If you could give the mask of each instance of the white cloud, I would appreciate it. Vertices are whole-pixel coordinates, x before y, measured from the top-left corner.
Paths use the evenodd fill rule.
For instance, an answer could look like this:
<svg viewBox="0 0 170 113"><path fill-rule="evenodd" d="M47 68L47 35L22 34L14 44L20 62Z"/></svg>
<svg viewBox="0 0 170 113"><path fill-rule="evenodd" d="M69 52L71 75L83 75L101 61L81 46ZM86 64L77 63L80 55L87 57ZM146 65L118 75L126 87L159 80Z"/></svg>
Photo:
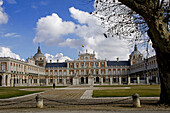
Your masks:
<svg viewBox="0 0 170 113"><path fill-rule="evenodd" d="M127 60L129 55L129 51L127 47L128 43L124 40L119 40L119 39L115 37L111 37L106 39L103 35L104 29L100 26L101 22L95 17L90 15L89 13L81 11L72 7L70 10L71 15L73 18L78 20L81 24L86 24L84 25L77 25L77 29L75 29L75 33L80 37L79 43L80 42L85 46L83 51L85 52L85 49L88 49L89 52L95 51L97 55L98 58L104 59L106 58L110 60L116 60L117 56L118 58L119 56L120 60ZM71 44L75 44L74 43L70 43L70 45L70 47L74 46L72 45ZM71 39L69 42L72 42ZM73 39L72 39L72 40L76 41ZM80 48L79 44L77 47L79 46ZM65 44L67 41L66 39L66 41Z"/></svg>
<svg viewBox="0 0 170 113"><path fill-rule="evenodd" d="M39 42L46 42L46 43L51 45L52 44L56 44L56 42L60 43L61 42L64 40L60 37L63 35L66 35L70 33L73 33L74 32L75 24L72 22L63 21L57 14L54 13L50 16L42 17L42 18L38 20L37 25L37 29L36 27L37 32L35 37L33 41L36 43Z"/></svg>
<svg viewBox="0 0 170 113"><path fill-rule="evenodd" d="M37 7L34 3L31 7L34 9L37 9L38 7L38 5Z"/></svg>
<svg viewBox="0 0 170 113"><path fill-rule="evenodd" d="M49 61L52 60L52 62L57 62L58 59L60 63L61 62L65 62L65 60L70 60L72 59L67 56L63 56L63 54L62 53L58 53L54 56L50 54L46 53L45 55L47 62L51 62Z"/></svg>
<svg viewBox="0 0 170 113"><path fill-rule="evenodd" d="M151 40L148 44L148 57L150 57L156 55L154 48L153 49L152 44ZM142 53L145 58L146 58L147 54L147 50L146 52L147 46L146 48L147 45L143 46L141 46L139 47L139 51Z"/></svg>
<svg viewBox="0 0 170 113"><path fill-rule="evenodd" d="M122 60L127 60L129 55L129 50L127 46L129 44L124 40L120 40L115 37L111 37L106 39L103 35L104 29L100 26L101 22L95 17L86 12L81 11L72 7L69 10L71 14L72 17L80 23L76 24L70 21L63 21L58 15L54 13L50 16L47 16L42 18L38 20L36 29L37 31L36 35L33 41L36 43L37 42L44 42L49 45L54 44L62 46L68 46L68 47L77 49L81 47L81 45L84 45L83 51L85 51L87 48L89 52L95 51L96 54L98 58L104 59L106 58L110 60L114 60L118 57ZM74 34L78 36L78 38L69 38L65 39L61 36L66 36L71 33Z"/></svg>
<svg viewBox="0 0 170 113"><path fill-rule="evenodd" d="M15 33L7 33L2 36L4 37L13 37L16 38L21 36Z"/></svg>
<svg viewBox="0 0 170 113"><path fill-rule="evenodd" d="M8 15L6 14L1 6L3 5L3 1L1 0L0 1L0 24L6 24L8 21Z"/></svg>
<svg viewBox="0 0 170 113"><path fill-rule="evenodd" d="M7 57L14 58L20 60L21 59L20 56L14 53L9 49L11 48L4 47L0 47L0 57Z"/></svg>
<svg viewBox="0 0 170 113"><path fill-rule="evenodd" d="M38 4L43 5L47 5L48 3L44 1L40 1L40 3Z"/></svg>
<svg viewBox="0 0 170 113"><path fill-rule="evenodd" d="M8 0L6 1L10 4L15 4L18 3L14 0Z"/></svg>

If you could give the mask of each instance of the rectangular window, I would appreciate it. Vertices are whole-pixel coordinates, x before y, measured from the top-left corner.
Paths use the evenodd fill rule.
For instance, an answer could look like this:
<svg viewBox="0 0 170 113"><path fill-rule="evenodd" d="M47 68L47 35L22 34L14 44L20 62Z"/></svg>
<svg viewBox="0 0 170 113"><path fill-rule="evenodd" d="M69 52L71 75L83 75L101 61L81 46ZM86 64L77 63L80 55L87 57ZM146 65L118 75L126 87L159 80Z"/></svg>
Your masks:
<svg viewBox="0 0 170 113"><path fill-rule="evenodd" d="M96 71L97 76L98 75L98 71Z"/></svg>
<svg viewBox="0 0 170 113"><path fill-rule="evenodd" d="M50 83L53 83L53 79L50 79Z"/></svg>
<svg viewBox="0 0 170 113"><path fill-rule="evenodd" d="M125 70L124 71L123 69L122 74L125 75Z"/></svg>
<svg viewBox="0 0 170 113"><path fill-rule="evenodd" d="M61 70L59 73L60 77L62 74Z"/></svg>
<svg viewBox="0 0 170 113"><path fill-rule="evenodd" d="M64 72L64 75L66 75L66 72Z"/></svg>
<svg viewBox="0 0 170 113"><path fill-rule="evenodd" d="M98 64L96 62L96 67L98 67Z"/></svg>
<svg viewBox="0 0 170 113"><path fill-rule="evenodd" d="M118 75L120 75L120 70L118 70Z"/></svg>
<svg viewBox="0 0 170 113"><path fill-rule="evenodd" d="M55 75L57 75L57 71L55 71Z"/></svg>
<svg viewBox="0 0 170 113"><path fill-rule="evenodd" d="M77 71L76 73L78 76L79 72L79 71Z"/></svg>
<svg viewBox="0 0 170 113"><path fill-rule="evenodd" d="M86 67L88 67L88 64L86 64Z"/></svg>
<svg viewBox="0 0 170 113"><path fill-rule="evenodd" d="M104 63L102 63L102 67L104 67Z"/></svg>
<svg viewBox="0 0 170 113"><path fill-rule="evenodd" d="M116 70L115 71L114 69L113 74L116 75Z"/></svg>
<svg viewBox="0 0 170 113"><path fill-rule="evenodd" d="M109 71L109 75L111 75L111 71Z"/></svg>
<svg viewBox="0 0 170 113"><path fill-rule="evenodd" d="M104 71L102 71L102 75L104 75Z"/></svg>
<svg viewBox="0 0 170 113"><path fill-rule="evenodd" d="M37 83L37 79L34 79L34 83Z"/></svg>
<svg viewBox="0 0 170 113"><path fill-rule="evenodd" d="M7 64L2 64L2 70L7 70L5 69L6 65Z"/></svg>

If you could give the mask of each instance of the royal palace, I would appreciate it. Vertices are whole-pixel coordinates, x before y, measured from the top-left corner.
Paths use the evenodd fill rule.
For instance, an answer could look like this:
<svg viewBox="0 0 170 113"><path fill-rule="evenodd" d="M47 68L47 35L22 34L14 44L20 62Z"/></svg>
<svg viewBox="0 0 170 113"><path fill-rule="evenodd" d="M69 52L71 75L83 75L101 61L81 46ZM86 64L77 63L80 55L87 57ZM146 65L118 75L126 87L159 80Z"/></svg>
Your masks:
<svg viewBox="0 0 170 113"><path fill-rule="evenodd" d="M38 51L33 57L29 58L25 61L15 59L8 57L0 57L0 86L12 86L10 87L19 86L49 86L55 84L56 86L61 85L104 85L118 85L126 84L130 85L137 84L159 84L160 80L159 79L159 75L158 71L159 71L156 59L156 57L154 56L147 59L144 59L143 55L137 50L137 46L135 44L134 50L129 56L129 60L125 61L119 61L118 57L115 61L95 59L95 51L92 55L87 52L82 54L79 51L79 56L77 60L67 60L61 63L58 59L56 63L48 62L47 63L46 58L41 52L40 46L38 47Z"/></svg>

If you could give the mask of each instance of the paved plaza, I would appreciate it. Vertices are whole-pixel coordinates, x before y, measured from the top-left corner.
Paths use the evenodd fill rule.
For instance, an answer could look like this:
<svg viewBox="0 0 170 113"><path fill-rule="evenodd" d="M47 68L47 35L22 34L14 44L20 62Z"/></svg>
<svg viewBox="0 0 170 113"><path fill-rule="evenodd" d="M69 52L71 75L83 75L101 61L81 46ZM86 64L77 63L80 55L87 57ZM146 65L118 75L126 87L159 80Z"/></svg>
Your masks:
<svg viewBox="0 0 170 113"><path fill-rule="evenodd" d="M42 111L41 113L48 111L47 113L52 113L57 111L63 113L67 112L67 110L70 110L75 113L79 113L81 109L82 113L87 112L84 110L90 110L90 112L94 113L98 111L98 110L101 111L97 113L103 113L104 111L108 111L108 113L110 113L110 111L115 111L111 113L124 113L124 111L119 111L122 110L130 110L134 111L130 113L137 113L133 110L139 110L143 113L142 111L149 110L153 111L151 110L167 111L161 113L166 113L170 112L170 107L158 106L156 104L159 99L158 97L146 98L141 98L141 102L142 106L141 108L134 108L132 102L132 98L130 97L122 97L102 98L92 98L92 96L93 90L98 89L98 90L107 89L115 89L119 87L100 87L102 88L96 87L91 87L87 86L83 87L75 87L71 86L73 87L60 88L52 89L48 88L44 89L38 88L26 89L29 90L45 90L41 95L43 96L44 106L44 108L40 110L41 109L36 108L36 100L35 98L37 94L35 94L19 97L21 98L14 98L10 99L0 100L0 113L2 113L6 111L11 112L13 112L9 110L13 109L17 109L12 113L19 112L24 112L24 110L29 113ZM126 87L120 87L118 88L125 89L129 89Z"/></svg>

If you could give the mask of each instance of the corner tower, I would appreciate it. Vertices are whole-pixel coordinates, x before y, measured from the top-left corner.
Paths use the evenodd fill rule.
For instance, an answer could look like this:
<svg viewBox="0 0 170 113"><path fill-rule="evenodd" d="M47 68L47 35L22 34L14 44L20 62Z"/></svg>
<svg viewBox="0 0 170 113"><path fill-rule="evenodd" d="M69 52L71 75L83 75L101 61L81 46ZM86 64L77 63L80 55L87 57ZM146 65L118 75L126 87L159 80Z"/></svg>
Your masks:
<svg viewBox="0 0 170 113"><path fill-rule="evenodd" d="M143 60L143 55L138 51L137 46L135 43L134 51L129 55L130 61L130 65L136 64L137 63L142 60Z"/></svg>
<svg viewBox="0 0 170 113"><path fill-rule="evenodd" d="M45 67L46 65L46 58L41 52L40 46L38 46L38 48L37 53L33 56L35 57L33 57L35 61L35 65L42 66L40 67Z"/></svg>

